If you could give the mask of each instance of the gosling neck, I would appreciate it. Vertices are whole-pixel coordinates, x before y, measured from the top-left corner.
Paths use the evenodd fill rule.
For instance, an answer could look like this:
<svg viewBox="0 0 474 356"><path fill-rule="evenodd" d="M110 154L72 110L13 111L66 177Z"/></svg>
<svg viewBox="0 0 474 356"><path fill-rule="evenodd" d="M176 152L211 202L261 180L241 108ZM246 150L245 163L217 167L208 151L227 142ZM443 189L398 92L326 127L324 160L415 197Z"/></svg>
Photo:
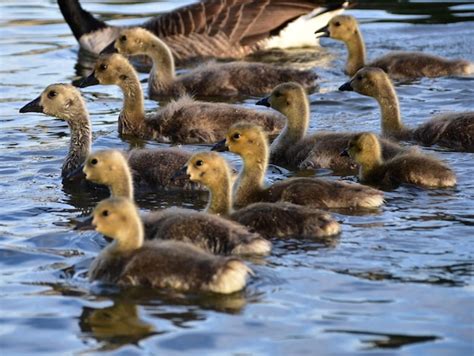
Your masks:
<svg viewBox="0 0 474 356"><path fill-rule="evenodd" d="M139 79L134 70L130 70L129 73L125 74L125 78L120 81L119 84L124 96L124 102L119 122L120 133L139 130L144 121L145 114L144 109L144 99L142 90Z"/></svg>
<svg viewBox="0 0 474 356"><path fill-rule="evenodd" d="M76 108L72 108L65 117L61 117L67 122L70 129L71 135L68 154L62 165L62 176L63 178L83 164L91 150L91 140L92 142L91 125L89 116L84 104L82 104Z"/></svg>
<svg viewBox="0 0 474 356"><path fill-rule="evenodd" d="M230 214L232 210L232 194L231 189L232 187L230 173L227 168L226 171L223 175L222 179L216 181L215 184L208 186L210 193L209 201L206 210L207 213L226 216Z"/></svg>
<svg viewBox="0 0 474 356"><path fill-rule="evenodd" d="M265 174L268 164L268 148L266 143L260 143L250 154L242 156L244 165L243 168L235 185L235 201L237 205L241 205L249 201L250 197L264 190L264 180Z"/></svg>
<svg viewBox="0 0 474 356"><path fill-rule="evenodd" d="M351 77L361 68L365 66L366 55L364 41L361 32L358 27L356 31L349 40L345 41L346 46L348 50L348 56L346 66L346 73Z"/></svg>
<svg viewBox="0 0 474 356"><path fill-rule="evenodd" d="M308 130L310 113L309 102L305 94L303 97L292 105L279 111L288 118L284 128L280 134L271 145L271 155L277 157L284 156L290 146L298 142L304 138Z"/></svg>
<svg viewBox="0 0 474 356"><path fill-rule="evenodd" d="M170 85L175 79L175 66L173 56L169 48L164 42L157 38L149 38L149 44L145 50L145 54L152 58L153 65L150 74L150 81L149 85L162 89Z"/></svg>
<svg viewBox="0 0 474 356"><path fill-rule="evenodd" d="M395 90L393 86L390 82L386 82L383 87L377 90L377 95L375 98L379 104L381 112L381 126L382 132L384 136L393 137L397 137L401 135L405 129L401 120L400 114L399 103Z"/></svg>
<svg viewBox="0 0 474 356"><path fill-rule="evenodd" d="M144 232L143 225L140 220L139 216L134 214L132 221L126 222L128 223L119 230L116 237L112 248L114 252L119 252L121 253L136 250L142 247L144 242Z"/></svg>
<svg viewBox="0 0 474 356"><path fill-rule="evenodd" d="M110 185L109 184L109 189L112 197L122 197L127 198L133 201L133 196L134 194L133 189L133 185L132 176L130 171L127 167L121 166L113 173L114 175Z"/></svg>
<svg viewBox="0 0 474 356"><path fill-rule="evenodd" d="M376 170L383 164L382 156L380 146L373 150L375 151L370 153L366 153L362 158L357 160L359 167L359 178L362 182L366 181L370 181L370 179L373 175Z"/></svg>

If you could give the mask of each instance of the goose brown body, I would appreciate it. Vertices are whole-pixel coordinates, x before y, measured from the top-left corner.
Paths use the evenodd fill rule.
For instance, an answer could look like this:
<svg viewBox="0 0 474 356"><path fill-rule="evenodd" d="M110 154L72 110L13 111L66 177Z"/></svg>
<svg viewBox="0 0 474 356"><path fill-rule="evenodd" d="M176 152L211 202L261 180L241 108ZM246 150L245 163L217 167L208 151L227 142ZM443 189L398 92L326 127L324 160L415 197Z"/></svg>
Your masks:
<svg viewBox="0 0 474 356"><path fill-rule="evenodd" d="M287 117L287 123L280 135L275 139L270 148L270 162L282 166L301 169L308 169L327 168L341 174L354 174L357 170L356 166L350 158L340 156L340 152L346 147L348 141L357 133L343 132L320 132L309 135L306 134L309 126L310 112L309 104L306 93L301 86L296 83L283 83L274 88L270 96L258 102L257 104L269 106ZM402 148L397 144L385 139L381 139L384 158L389 158L401 152Z"/></svg>
<svg viewBox="0 0 474 356"><path fill-rule="evenodd" d="M103 55L98 59L93 73L80 86L86 86L99 84L108 85L119 85L124 95L124 102L122 110L119 116L119 133L123 135L131 135L146 139L152 139L162 142L187 143L213 143L224 137L226 131L230 125L238 120L245 120L260 125L271 134L278 132L283 125L281 116L268 112L258 111L235 105L218 103L206 103L192 100L187 97L171 103L167 106L149 114L145 114L143 92L136 71L126 58L119 54Z"/></svg>
<svg viewBox="0 0 474 356"><path fill-rule="evenodd" d="M146 240L157 239L164 240L169 239L189 242L213 253L222 254L247 254L264 255L270 252L271 244L256 233L250 231L240 224L216 216L185 209L170 208L149 213L143 216ZM108 186L112 197L125 197L129 199L133 199L133 188L132 177L126 161L120 152L112 150L94 152L87 159L83 170L87 179L95 183Z"/></svg>
<svg viewBox="0 0 474 356"><path fill-rule="evenodd" d="M241 62L233 62L221 64L212 62L198 67L185 74L176 77L174 59L170 50L164 42L145 29L136 28L122 30L115 43L115 47L119 53L126 55L146 55L151 57L154 63L150 75L148 88L150 97L175 97L188 94L204 97L234 96L241 95L262 95L270 92L273 87L282 82L295 81L300 83L309 90L314 89L317 76L312 70L301 70L285 67L277 67L269 64Z"/></svg>
<svg viewBox="0 0 474 356"><path fill-rule="evenodd" d="M455 175L449 167L434 157L419 154L413 152L401 154L389 160L385 161L381 158L380 147L377 137L370 133L362 133L350 140L347 149L348 154L360 165L359 179L365 183L388 188L395 187L404 183L417 185L422 187L435 188L453 187L456 183L456 179Z"/></svg>
<svg viewBox="0 0 474 356"><path fill-rule="evenodd" d="M435 117L416 128L411 128L404 126L401 118L398 98L394 87L390 79L385 72L378 68L367 67L358 71L351 80L340 87L340 90L347 91L355 91L363 95L373 97L379 104L381 112L381 120L382 132L384 136L399 140L416 141L426 146L438 145L458 151L474 152L474 111L443 114Z"/></svg>
<svg viewBox="0 0 474 356"><path fill-rule="evenodd" d="M455 75L462 75L474 73L474 64L464 60L454 59L448 59L433 55L420 52L393 52L374 60L366 65L365 52L365 46L362 35L357 21L353 16L347 15L339 15L332 18L329 22L327 28L321 31L325 36L342 41L346 44L348 51L348 58L346 64L346 72L349 76L353 76L357 71L365 66L370 67L377 67L385 71L392 79L407 80L423 77L437 77Z"/></svg>
<svg viewBox="0 0 474 356"><path fill-rule="evenodd" d="M323 13L328 1L291 1L271 0L264 1L230 0L211 1L213 0L194 3L154 17L139 25L165 41L179 64L186 63L192 60L212 57L227 58L239 58L258 50L273 45L272 39L286 29L288 24L304 15L312 13L311 18L316 18L320 11L323 17L317 21L321 25L327 23L327 13ZM78 0L58 0L58 4L65 19L82 48L94 53L99 53L117 37L122 28L109 25L95 18L81 7ZM330 3L336 12L342 11L344 1Z"/></svg>
<svg viewBox="0 0 474 356"><path fill-rule="evenodd" d="M340 233L340 226L328 213L312 208L285 202L271 203L264 202L251 204L241 209L234 210L232 202L232 186L230 169L225 159L215 152L202 152L194 155L187 163L186 171L192 181L205 185L210 190L210 196L206 211L210 213L225 216L244 225L249 227L263 235L269 237L322 237L334 235Z"/></svg>
<svg viewBox="0 0 474 356"><path fill-rule="evenodd" d="M264 187L264 177L268 162L268 143L265 135L258 127L244 123L233 125L227 134L226 143L230 151L239 154L244 162L244 166L235 184L234 193L234 205L240 208L251 203L263 201L270 202L284 201L296 204L322 208L372 208L380 206L383 202L383 192L363 185L317 178L292 178L277 182L268 187Z"/></svg>
<svg viewBox="0 0 474 356"><path fill-rule="evenodd" d="M88 273L89 279L124 286L141 286L157 288L169 288L184 291L207 291L219 293L233 293L245 287L246 281L251 271L242 261L236 258L228 258L212 255L197 247L190 244L176 241L144 241L142 224L135 206L127 198L111 198L99 203L94 210L92 224L97 231L113 239L112 243L104 249L91 265Z"/></svg>
<svg viewBox="0 0 474 356"><path fill-rule="evenodd" d="M84 101L79 91L74 87L68 84L52 84L47 87L38 98L25 105L19 112L40 112L66 121L71 131L71 139L68 154L62 165L62 178L68 180L71 175L80 168L91 151L92 131L89 115ZM191 156L189 152L176 148L165 148L163 149L145 149L133 150L123 153L127 158L132 169L136 184L136 188L141 191L145 190L182 189L193 190L199 187L185 179L178 182L170 179Z"/></svg>

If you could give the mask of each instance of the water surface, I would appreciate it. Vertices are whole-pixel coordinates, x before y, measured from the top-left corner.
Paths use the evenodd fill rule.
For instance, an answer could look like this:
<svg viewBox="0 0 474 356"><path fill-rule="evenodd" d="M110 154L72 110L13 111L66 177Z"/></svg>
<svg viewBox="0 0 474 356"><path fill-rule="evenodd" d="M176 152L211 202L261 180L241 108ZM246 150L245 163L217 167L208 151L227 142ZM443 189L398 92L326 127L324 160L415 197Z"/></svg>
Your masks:
<svg viewBox="0 0 474 356"><path fill-rule="evenodd" d="M403 187L387 194L387 204L376 214L335 215L343 225L343 233L336 238L324 240L274 240L274 253L266 259L249 261L257 276L245 291L231 296L186 295L164 291L131 290L121 292L88 284L85 275L89 263L105 244L102 237L93 232L79 233L71 230L71 219L89 213L100 197L62 187L59 168L68 148L69 132L65 123L39 114L19 115L18 109L39 94L48 83L71 81L76 78L78 47L68 27L64 24L56 1L1 1L0 40L1 145L0 168L2 199L0 210L0 346L4 354L64 354L116 350L124 354L198 352L205 354L315 354L365 353L442 354L468 354L473 352L473 269L474 203L474 155L425 148L449 163L457 174L459 183L455 189L431 190ZM428 51L451 57L463 57L474 62L474 2L435 2L359 1L360 6L348 12L359 17L371 58L390 50L405 49ZM341 72L346 57L342 43L324 39L324 48L274 52L262 58L268 61L291 61L303 66L314 66L321 78L321 93L311 94L312 130L379 130L379 111L373 99L336 90L347 79ZM433 114L455 110L474 110L474 82L472 78L425 79L397 86L403 118L409 126L421 123ZM116 119L122 101L118 88L94 87L83 91L92 117L95 149L114 147L128 149L130 144L119 139L116 130ZM131 24L163 11L167 11L191 1L86 1L86 8L117 24ZM177 205L200 209L206 204L202 196L153 194L138 199L143 210ZM252 107L257 98L246 98L242 103ZM145 105L151 110L158 104L148 100ZM227 155L234 164L241 164L235 156ZM271 173L269 180L282 178L276 173ZM149 141L148 147L160 145ZM312 172L323 176L329 172Z"/></svg>

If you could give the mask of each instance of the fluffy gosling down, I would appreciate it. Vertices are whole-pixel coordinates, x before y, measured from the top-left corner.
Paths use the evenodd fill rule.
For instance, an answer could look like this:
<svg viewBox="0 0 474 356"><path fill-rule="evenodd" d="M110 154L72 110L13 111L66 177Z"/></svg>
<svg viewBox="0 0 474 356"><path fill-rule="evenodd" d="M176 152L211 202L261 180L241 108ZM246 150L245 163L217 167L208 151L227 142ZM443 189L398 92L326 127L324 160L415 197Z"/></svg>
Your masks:
<svg viewBox="0 0 474 356"><path fill-rule="evenodd" d="M78 89L68 84L52 84L45 88L40 96L20 109L20 113L39 112L66 121L70 129L71 135L68 153L62 165L62 176L64 180L71 180L82 170L82 166L91 151L92 133L91 121L84 101ZM188 180L177 182L171 180L172 176L185 164L190 157L190 153L178 148L160 148L158 149L135 149L128 152L123 152L131 166L136 186L140 191L169 189L181 189L192 190L198 188Z"/></svg>
<svg viewBox="0 0 474 356"><path fill-rule="evenodd" d="M413 152L399 155L389 160L384 161L381 155L381 151L379 142L376 136L371 133L360 133L348 143L348 148L340 154L349 155L360 165L359 176L360 181L366 183L389 188L397 186L404 183L431 188L440 188L453 187L456 183L456 177L452 170L445 164L433 157L418 154Z"/></svg>
<svg viewBox="0 0 474 356"><path fill-rule="evenodd" d="M277 182L268 187L264 187L264 179L268 164L269 150L267 138L263 131L257 126L245 123L240 123L231 127L227 135L225 144L230 151L242 157L244 165L234 186L234 204L238 207L244 207L251 203L264 201L269 202L283 201L320 208L374 208L383 204L383 192L363 185L318 178L292 178Z"/></svg>
<svg viewBox="0 0 474 356"><path fill-rule="evenodd" d="M205 250L218 254L228 254L267 255L271 249L271 243L262 237L258 233L252 232L242 225L217 216L186 209L170 208L148 213L142 217L144 223L146 239L168 239L185 241L196 245ZM120 152L113 150L106 150L93 153L88 157L84 166L84 172L87 179L97 184L106 185L110 190L112 197L123 197L133 200L133 189L132 176L126 160Z"/></svg>
<svg viewBox="0 0 474 356"><path fill-rule="evenodd" d="M430 120L416 128L409 128L404 126L400 114L400 108L398 98L394 87L390 79L385 72L378 68L367 67L358 71L351 80L340 87L339 90L344 91L355 91L360 94L372 97L379 103L381 114L381 127L383 135L387 137L402 140L415 141L425 146L437 145L458 151L474 152L474 111L444 114L436 116Z"/></svg>
<svg viewBox="0 0 474 356"><path fill-rule="evenodd" d="M346 147L347 143L355 134L351 132L329 132L325 131L307 135L310 118L310 107L307 95L304 90L299 84L290 82L281 84L274 88L270 96L260 100L255 104L270 107L286 116L287 120L285 127L270 146L270 162L282 166L301 169L311 169L326 168L341 174L356 174L357 168L352 161L346 157L341 157L339 153ZM396 143L384 139L381 140L384 158L390 158L404 150Z"/></svg>
<svg viewBox="0 0 474 356"><path fill-rule="evenodd" d="M215 152L200 152L191 157L185 168L191 180L206 186L210 193L209 201L206 209L207 213L222 215L249 227L267 237L323 237L335 235L340 232L340 225L328 213L312 208L284 202L274 203L267 203L263 202L251 204L244 208L237 210L233 210L232 197L232 185L231 172L229 166L224 158Z"/></svg>
<svg viewBox="0 0 474 356"><path fill-rule="evenodd" d="M314 89L317 76L312 70L300 70L261 63L233 62L221 64L213 62L209 64L202 65L185 74L177 76L175 72L174 58L168 46L152 33L142 28L123 29L115 42L115 47L120 54L127 55L145 55L151 57L153 64L149 79L149 93L150 97L170 96L174 97L186 94L196 95L201 97L208 96L222 96L233 97L239 95L246 95L255 96L269 93L273 87L279 83L289 81L297 81L310 90Z"/></svg>
<svg viewBox="0 0 474 356"><path fill-rule="evenodd" d="M96 258L91 265L88 274L90 280L122 286L140 286L156 288L168 288L183 291L197 291L229 294L243 289L252 271L239 259L216 256L206 252L197 247L187 243L175 241L144 241L143 227L137 210L133 203L125 198L110 198L99 203L93 213L92 226L99 232L114 240Z"/></svg>
<svg viewBox="0 0 474 356"><path fill-rule="evenodd" d="M347 15L339 15L332 18L326 27L315 32L323 37L328 37L345 42L348 52L348 57L345 70L346 74L352 76L360 69L365 66L382 68L392 79L406 80L424 77L437 77L455 75L464 75L474 73L474 64L464 60L455 59L451 60L433 55L420 52L396 52L390 53L371 62L366 64L365 46L362 35L357 21L353 16Z"/></svg>
<svg viewBox="0 0 474 356"><path fill-rule="evenodd" d="M238 121L243 119L262 126L270 134L277 134L284 125L284 118L280 115L267 111L253 110L241 106L222 103L209 103L193 100L188 96L183 97L154 112L145 114L143 93L137 73L133 67L126 58L119 54L100 56L91 75L79 84L82 88L93 85L118 85L122 91L124 96L123 106L118 121L119 134L136 136L145 139L152 139L161 142L186 143L190 144L197 143L213 143L222 139L230 126Z"/></svg>

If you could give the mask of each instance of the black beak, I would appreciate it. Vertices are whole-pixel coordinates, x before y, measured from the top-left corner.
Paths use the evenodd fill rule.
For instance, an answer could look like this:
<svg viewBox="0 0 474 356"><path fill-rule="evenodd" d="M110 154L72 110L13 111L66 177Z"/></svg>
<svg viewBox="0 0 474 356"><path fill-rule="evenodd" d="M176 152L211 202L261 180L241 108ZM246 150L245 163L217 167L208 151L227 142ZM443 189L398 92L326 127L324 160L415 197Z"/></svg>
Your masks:
<svg viewBox="0 0 474 356"><path fill-rule="evenodd" d="M353 91L353 89L351 85L351 81L345 83L339 87L339 91Z"/></svg>
<svg viewBox="0 0 474 356"><path fill-rule="evenodd" d="M83 219L78 219L75 227L74 230L95 230L96 226L93 223L93 217L92 215Z"/></svg>
<svg viewBox="0 0 474 356"><path fill-rule="evenodd" d="M77 86L80 88L83 88L100 84L98 80L97 80L95 76L95 72L93 71L90 75L79 82Z"/></svg>
<svg viewBox="0 0 474 356"><path fill-rule="evenodd" d="M340 156L343 157L350 157L349 153L347 148L345 149L344 150L340 152Z"/></svg>
<svg viewBox="0 0 474 356"><path fill-rule="evenodd" d="M19 110L20 113L35 112L43 113L44 108L43 107L40 103L41 97L38 97L24 106Z"/></svg>
<svg viewBox="0 0 474 356"><path fill-rule="evenodd" d="M269 98L270 97L265 97L256 102L256 106L257 105L263 106L270 107Z"/></svg>
<svg viewBox="0 0 474 356"><path fill-rule="evenodd" d="M84 172L83 171L84 167L84 163L83 163L75 169L67 174L65 177L65 179L70 180L80 178L84 178L86 177Z"/></svg>
<svg viewBox="0 0 474 356"><path fill-rule="evenodd" d="M178 181L186 179L189 179L190 177L187 173L187 165L184 165L180 170L176 171L174 175L172 176L171 181L175 182Z"/></svg>
<svg viewBox="0 0 474 356"><path fill-rule="evenodd" d="M228 151L229 151L228 147L226 144L226 139L223 139L212 146L211 151L223 152Z"/></svg>
<svg viewBox="0 0 474 356"><path fill-rule="evenodd" d="M100 52L101 56L103 54L107 54L118 53L118 52L114 45L115 43L115 41L113 41Z"/></svg>
<svg viewBox="0 0 474 356"><path fill-rule="evenodd" d="M329 29L329 25L326 25L326 26L316 31L315 32L318 38L323 37L330 37Z"/></svg>

